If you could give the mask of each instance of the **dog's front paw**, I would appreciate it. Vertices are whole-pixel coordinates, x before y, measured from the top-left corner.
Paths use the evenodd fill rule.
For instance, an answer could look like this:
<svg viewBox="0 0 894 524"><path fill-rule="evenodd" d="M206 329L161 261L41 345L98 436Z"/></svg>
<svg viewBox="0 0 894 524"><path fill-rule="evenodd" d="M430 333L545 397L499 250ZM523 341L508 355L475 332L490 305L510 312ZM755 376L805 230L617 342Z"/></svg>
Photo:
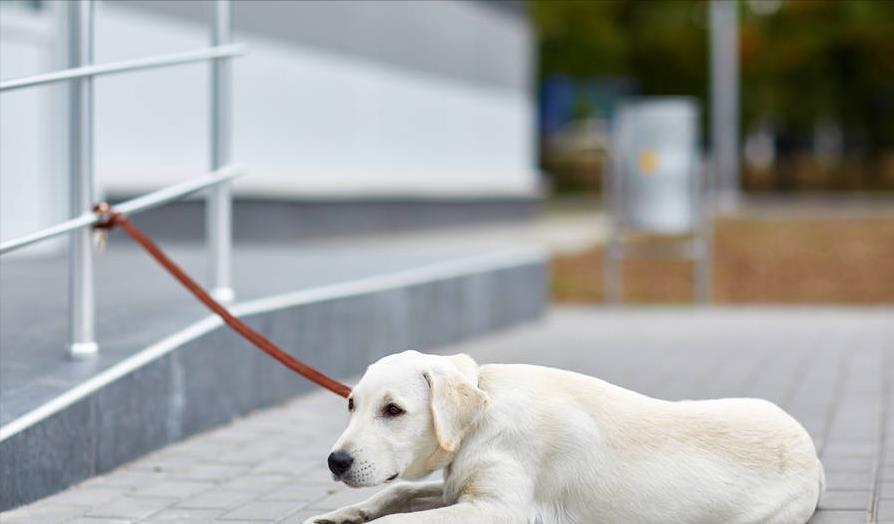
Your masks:
<svg viewBox="0 0 894 524"><path fill-rule="evenodd" d="M364 512L356 508L343 508L332 512L312 517L309 519L305 520L303 524L360 524L369 522L369 516Z"/></svg>

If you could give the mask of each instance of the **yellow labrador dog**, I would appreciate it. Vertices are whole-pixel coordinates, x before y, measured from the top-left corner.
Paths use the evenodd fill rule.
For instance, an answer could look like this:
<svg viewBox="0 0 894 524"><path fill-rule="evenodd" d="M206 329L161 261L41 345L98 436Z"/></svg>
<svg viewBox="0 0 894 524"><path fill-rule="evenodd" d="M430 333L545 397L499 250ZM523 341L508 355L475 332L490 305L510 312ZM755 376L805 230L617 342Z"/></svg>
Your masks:
<svg viewBox="0 0 894 524"><path fill-rule="evenodd" d="M327 460L335 478L353 487L382 485L396 479L417 480L443 468L444 482L399 483L358 504L307 520L312 524L397 523L447 524L512 523L574 524L607 523L804 524L814 512L824 488L824 473L810 436L798 422L774 404L757 398L670 402L651 398L591 377L555 369L526 365L479 365L467 355L439 356L410 351L386 357L369 367L349 399L350 422Z"/></svg>

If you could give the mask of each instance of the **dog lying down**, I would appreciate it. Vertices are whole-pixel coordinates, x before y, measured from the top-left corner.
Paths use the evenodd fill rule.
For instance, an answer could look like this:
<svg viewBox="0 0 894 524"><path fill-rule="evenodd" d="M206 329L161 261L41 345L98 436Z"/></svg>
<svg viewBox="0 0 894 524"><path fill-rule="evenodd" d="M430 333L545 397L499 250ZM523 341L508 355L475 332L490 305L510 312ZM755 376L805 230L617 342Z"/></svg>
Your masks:
<svg viewBox="0 0 894 524"><path fill-rule="evenodd" d="M327 460L335 478L353 487L374 486L399 479L417 480L443 468L444 482L396 483L366 501L309 519L306 523L461 523L578 524L601 523L805 523L814 512L824 488L824 473L810 436L798 422L773 403L753 398L673 402L654 399L588 376L545 367L495 364L479 366L467 355L439 356L410 351L385 357L369 367L349 399L350 421Z"/></svg>

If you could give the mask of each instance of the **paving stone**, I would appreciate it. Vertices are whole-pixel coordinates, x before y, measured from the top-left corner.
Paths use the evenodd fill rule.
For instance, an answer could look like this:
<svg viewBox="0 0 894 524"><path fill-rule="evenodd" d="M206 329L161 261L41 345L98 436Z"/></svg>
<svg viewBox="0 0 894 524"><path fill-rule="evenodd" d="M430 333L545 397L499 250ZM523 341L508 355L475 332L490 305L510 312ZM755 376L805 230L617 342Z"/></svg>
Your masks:
<svg viewBox="0 0 894 524"><path fill-rule="evenodd" d="M306 505L302 503L271 501L256 501L241 506L221 516L218 520L251 520L276 521L284 518L296 512Z"/></svg>
<svg viewBox="0 0 894 524"><path fill-rule="evenodd" d="M183 442L172 445L164 450L165 453L172 456L180 455L195 458L210 459L217 460L229 454L240 452L246 449L245 443L240 441L216 441L210 438L193 437Z"/></svg>
<svg viewBox="0 0 894 524"><path fill-rule="evenodd" d="M43 500L50 504L82 506L89 508L104 504L121 497L131 489L129 486L120 487L114 486L91 485L74 488Z"/></svg>
<svg viewBox="0 0 894 524"><path fill-rule="evenodd" d="M873 442L859 442L835 440L830 438L826 442L825 454L831 455L849 457L876 457L878 446Z"/></svg>
<svg viewBox="0 0 894 524"><path fill-rule="evenodd" d="M140 521L140 524L150 524L192 522L210 522L214 520L223 513L221 510L213 509L197 509L175 508L169 508L156 513L147 519Z"/></svg>
<svg viewBox="0 0 894 524"><path fill-rule="evenodd" d="M284 485L268 493L263 494L260 498L264 500L304 501L309 502L321 499L336 492L338 490L333 482L325 483L312 483L292 482Z"/></svg>
<svg viewBox="0 0 894 524"><path fill-rule="evenodd" d="M163 472L135 469L125 466L116 470L110 475L104 475L85 482L81 485L88 485L92 484L98 487L117 489L136 489L155 484L170 477Z"/></svg>
<svg viewBox="0 0 894 524"><path fill-rule="evenodd" d="M332 483L332 475L325 465L320 464L304 471L300 475L302 480L309 482L318 482L323 483L327 482Z"/></svg>
<svg viewBox="0 0 894 524"><path fill-rule="evenodd" d="M748 395L772 399L786 407L811 431L826 471L828 491L811 524L867 523L878 458L878 403L882 401L885 366L881 366L882 341L894 338L894 328L871 343L855 344L855 337L873 337L875 332L853 318L846 321L824 310L801 314L787 310L754 315L720 309L693 315L679 310L614 312L610 315L600 309L562 309L543 323L449 348L470 353L480 362L513 361L575 369L660 398L697 398ZM153 454L31 506L0 515L3 524L53 524L80 518L83 523L108 521L175 522L281 522L299 524L311 516L368 498L376 489L352 490L332 481L324 459L345 424L344 400L318 391L269 410L262 411ZM881 468L878 523L894 520L894 403L886 420L888 454ZM839 321L842 329L823 331Z"/></svg>
<svg viewBox="0 0 894 524"><path fill-rule="evenodd" d="M127 519L111 518L87 517L80 517L73 520L65 521L65 524L130 524L135 521Z"/></svg>
<svg viewBox="0 0 894 524"><path fill-rule="evenodd" d="M252 466L250 473L254 475L259 474L276 474L293 475L313 469L320 466L321 460L318 456L314 459L289 457L282 457L266 460Z"/></svg>
<svg viewBox="0 0 894 524"><path fill-rule="evenodd" d="M54 524L62 522L78 517L87 511L85 508L79 506L63 505L56 505L39 502L10 512L4 512L0 517L0 521L4 524Z"/></svg>
<svg viewBox="0 0 894 524"><path fill-rule="evenodd" d="M822 511L817 513L809 520L809 524L866 524L867 520L867 516L865 511Z"/></svg>
<svg viewBox="0 0 894 524"><path fill-rule="evenodd" d="M131 519L136 520L145 518L166 508L176 502L177 499L148 498L122 497L112 502L100 506L95 508L85 515L91 517L105 517Z"/></svg>
<svg viewBox="0 0 894 524"><path fill-rule="evenodd" d="M207 490L214 487L214 483L206 482L182 481L178 480L169 480L167 481L159 481L156 484L134 490L131 495L137 497L150 497L173 498L182 499Z"/></svg>
<svg viewBox="0 0 894 524"><path fill-rule="evenodd" d="M344 489L343 488L330 495L315 501L307 506L308 509L317 509L322 511L330 511L344 506L358 503L370 497L382 489L380 488Z"/></svg>
<svg viewBox="0 0 894 524"><path fill-rule="evenodd" d="M308 519L315 516L320 514L320 511L308 510L301 510L296 513L290 515L279 523L282 524L302 524Z"/></svg>
<svg viewBox="0 0 894 524"><path fill-rule="evenodd" d="M221 481L226 479L235 478L246 470L245 466L237 465L202 463L184 463L185 467L181 470L175 471L171 473L171 478L179 480L210 481Z"/></svg>
<svg viewBox="0 0 894 524"><path fill-rule="evenodd" d="M282 475L253 475L248 474L236 477L220 485L221 489L250 493L258 495L270 492L290 481L290 477Z"/></svg>
<svg viewBox="0 0 894 524"><path fill-rule="evenodd" d="M894 520L894 500L890 499L880 499L878 506L878 513L877 515L879 519Z"/></svg>
<svg viewBox="0 0 894 524"><path fill-rule="evenodd" d="M822 499L820 506L821 510L865 510L871 499L871 493L868 491L839 491L827 490Z"/></svg>
<svg viewBox="0 0 894 524"><path fill-rule="evenodd" d="M822 459L823 467L827 474L831 472L840 473L869 473L873 472L874 462L873 458L868 457L862 458L842 458L840 457L834 458L825 455Z"/></svg>
<svg viewBox="0 0 894 524"><path fill-rule="evenodd" d="M191 497L189 497L179 502L175 507L182 508L207 509L215 509L228 510L236 507L252 499L255 494L222 489L216 489Z"/></svg>
<svg viewBox="0 0 894 524"><path fill-rule="evenodd" d="M252 465L263 461L277 452L268 445L257 446L245 445L236 450L232 450L223 452L215 458L215 462L227 464L247 464ZM264 442L268 442L271 440L265 439Z"/></svg>
<svg viewBox="0 0 894 524"><path fill-rule="evenodd" d="M831 491L840 490L867 490L872 489L873 478L871 474L866 472L856 473L845 473L831 472L827 477L827 489Z"/></svg>

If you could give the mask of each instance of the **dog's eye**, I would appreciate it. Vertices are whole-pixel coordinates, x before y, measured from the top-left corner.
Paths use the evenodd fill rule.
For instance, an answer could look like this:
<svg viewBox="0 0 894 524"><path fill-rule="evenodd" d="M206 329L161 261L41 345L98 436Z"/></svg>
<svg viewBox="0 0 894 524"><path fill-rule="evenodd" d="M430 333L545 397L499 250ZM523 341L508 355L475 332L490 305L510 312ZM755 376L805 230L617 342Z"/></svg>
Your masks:
<svg viewBox="0 0 894 524"><path fill-rule="evenodd" d="M354 410L354 402L353 398L349 398L348 401L348 408L349 412Z"/></svg>
<svg viewBox="0 0 894 524"><path fill-rule="evenodd" d="M396 417L401 415L405 413L405 411L394 403L388 403L383 409L383 416L390 417Z"/></svg>

